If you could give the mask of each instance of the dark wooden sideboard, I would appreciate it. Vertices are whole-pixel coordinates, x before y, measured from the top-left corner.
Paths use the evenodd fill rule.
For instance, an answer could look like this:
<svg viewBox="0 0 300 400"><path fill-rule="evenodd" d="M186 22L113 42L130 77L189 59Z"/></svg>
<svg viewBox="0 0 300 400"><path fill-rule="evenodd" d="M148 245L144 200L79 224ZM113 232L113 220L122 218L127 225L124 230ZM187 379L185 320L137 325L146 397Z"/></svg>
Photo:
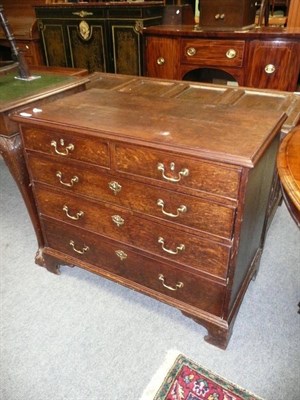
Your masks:
<svg viewBox="0 0 300 400"><path fill-rule="evenodd" d="M281 131L288 131L299 121L300 109L299 97L294 94L174 81L110 74L98 74L91 75L88 90L44 106L41 111L30 108L13 116L14 121L20 123L26 159L37 208L36 214L42 227L36 262L56 273L60 264L81 267L170 304L208 329L207 341L222 348L226 348L238 310L249 283L257 271L263 247L275 162Z"/></svg>
<svg viewBox="0 0 300 400"><path fill-rule="evenodd" d="M143 47L141 31L145 26L161 24L162 18L164 3L159 1L135 2L121 2L78 3L43 5L35 7L42 44L47 66L53 66L87 68L90 72L97 71L137 75L141 75L143 70Z"/></svg>
<svg viewBox="0 0 300 400"><path fill-rule="evenodd" d="M144 29L143 33L145 37L145 76L169 79L184 79L216 83L221 82L236 82L242 86L289 91L296 91L299 80L300 64L300 28L255 28L244 31L222 31L202 30L200 26L166 26L148 27Z"/></svg>

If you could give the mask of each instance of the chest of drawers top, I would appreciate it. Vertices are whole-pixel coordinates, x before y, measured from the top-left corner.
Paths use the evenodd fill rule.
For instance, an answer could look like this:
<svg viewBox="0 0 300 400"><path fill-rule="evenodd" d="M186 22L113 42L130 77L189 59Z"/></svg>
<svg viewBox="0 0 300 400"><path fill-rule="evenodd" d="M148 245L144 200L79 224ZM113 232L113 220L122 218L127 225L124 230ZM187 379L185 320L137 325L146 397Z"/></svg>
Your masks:
<svg viewBox="0 0 300 400"><path fill-rule="evenodd" d="M278 132L278 128L286 118L285 114L280 111L271 111L266 113L260 110L238 109L240 110L225 108L220 105L202 104L198 105L189 100L155 98L150 96L136 96L126 93L110 91L95 88L51 103L41 109L33 109L13 116L16 121L40 127L59 130L74 135L84 141L92 137L104 140L121 141L133 145L141 145L161 150L167 150L190 156L194 156L209 160L248 167L252 167L259 159L264 150Z"/></svg>

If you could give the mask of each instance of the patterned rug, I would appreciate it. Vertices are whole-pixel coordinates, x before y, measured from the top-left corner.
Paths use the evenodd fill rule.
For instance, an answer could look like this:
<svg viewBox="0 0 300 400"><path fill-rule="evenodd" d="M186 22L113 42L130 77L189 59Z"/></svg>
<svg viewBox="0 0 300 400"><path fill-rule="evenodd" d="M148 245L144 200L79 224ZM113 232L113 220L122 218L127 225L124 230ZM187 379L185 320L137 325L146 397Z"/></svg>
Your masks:
<svg viewBox="0 0 300 400"><path fill-rule="evenodd" d="M176 352L171 352L166 361L153 378L143 394L140 400L263 400L263 399L232 383L190 360L183 355Z"/></svg>

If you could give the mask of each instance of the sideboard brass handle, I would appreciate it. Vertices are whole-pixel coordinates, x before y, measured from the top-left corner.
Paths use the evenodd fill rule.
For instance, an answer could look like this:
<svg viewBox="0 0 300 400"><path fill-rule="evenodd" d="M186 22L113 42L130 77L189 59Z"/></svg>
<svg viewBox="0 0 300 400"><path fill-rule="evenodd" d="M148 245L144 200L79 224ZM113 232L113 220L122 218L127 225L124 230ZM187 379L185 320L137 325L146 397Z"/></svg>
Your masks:
<svg viewBox="0 0 300 400"><path fill-rule="evenodd" d="M108 185L110 189L114 192L115 195L119 192L121 191L122 187L119 183L115 181L110 181Z"/></svg>
<svg viewBox="0 0 300 400"><path fill-rule="evenodd" d="M162 249L169 254L176 255L181 251L184 251L185 249L185 245L183 244L179 244L181 245L177 246L175 251L170 249L168 249L165 247L164 238L160 237L158 239L158 243L161 244Z"/></svg>
<svg viewBox="0 0 300 400"><path fill-rule="evenodd" d="M276 68L273 64L267 64L265 67L265 72L268 74L273 74L275 72Z"/></svg>
<svg viewBox="0 0 300 400"><path fill-rule="evenodd" d="M158 57L157 59L157 63L160 67L161 66L165 64L165 60L164 57Z"/></svg>
<svg viewBox="0 0 300 400"><path fill-rule="evenodd" d="M114 215L111 217L113 222L119 227L123 225L124 225L125 221L121 216L117 215Z"/></svg>
<svg viewBox="0 0 300 400"><path fill-rule="evenodd" d="M194 56L196 53L196 49L193 47L189 47L186 51L187 55L190 56Z"/></svg>
<svg viewBox="0 0 300 400"><path fill-rule="evenodd" d="M189 175L189 171L187 168L183 168L178 174L178 178L172 178L165 175L165 167L163 163L158 163L157 165L157 169L160 171L162 171L162 177L168 181L173 182L179 182L183 176L184 177L185 177ZM170 163L170 170L173 171L175 170L175 163L171 162L173 163Z"/></svg>
<svg viewBox="0 0 300 400"><path fill-rule="evenodd" d="M65 145L65 149L63 151L59 151L58 149L58 145L56 141L54 140L51 141L51 146L53 146L55 150L55 153L60 155L67 156L69 153L70 152L74 150L75 146L71 143L68 145L66 147L63 139L60 139L59 143L63 148Z"/></svg>
<svg viewBox="0 0 300 400"><path fill-rule="evenodd" d="M57 170L56 175L59 179L59 182L63 185L69 187L73 187L74 183L78 183L79 181L79 180L78 176L73 176L70 181L70 183L64 182L62 180L62 172Z"/></svg>
<svg viewBox="0 0 300 400"><path fill-rule="evenodd" d="M82 211L77 212L74 216L70 215L69 213L69 209L67 205L64 205L63 207L63 211L64 211L67 217L73 220L80 220L78 219L84 216L84 212Z"/></svg>
<svg viewBox="0 0 300 400"><path fill-rule="evenodd" d="M159 274L158 278L162 283L163 286L167 289L173 291L175 291L183 287L184 286L183 282L179 281L176 285L175 287L170 286L166 284L165 283L165 278L163 274Z"/></svg>
<svg viewBox="0 0 300 400"><path fill-rule="evenodd" d="M80 17L83 18L88 16L92 16L93 14L93 12L89 12L82 10L78 12L72 12L72 14Z"/></svg>
<svg viewBox="0 0 300 400"><path fill-rule="evenodd" d="M127 255L124 251L120 250L116 250L115 253L117 256L118 257L119 257L121 261L125 260L127 257Z"/></svg>
<svg viewBox="0 0 300 400"><path fill-rule="evenodd" d="M69 243L73 250L77 253L81 255L82 255L89 250L89 247L85 245L84 246L82 249L82 250L77 249L75 246L75 244L73 240L69 240L71 241Z"/></svg>
<svg viewBox="0 0 300 400"><path fill-rule="evenodd" d="M237 51L234 49L230 49L226 52L226 56L228 59L232 59L236 57L237 55Z"/></svg>
<svg viewBox="0 0 300 400"><path fill-rule="evenodd" d="M177 212L176 214L170 213L165 211L164 208L165 205L163 200L162 199L158 199L157 201L157 205L160 207L163 214L169 217L176 218L180 216L180 213L185 213L187 211L187 207L185 205L181 205L177 208Z"/></svg>
<svg viewBox="0 0 300 400"><path fill-rule="evenodd" d="M215 17L216 20L220 19L220 14L216 14Z"/></svg>
<svg viewBox="0 0 300 400"><path fill-rule="evenodd" d="M220 19L223 20L225 19L225 14L223 13L221 14L220 15Z"/></svg>

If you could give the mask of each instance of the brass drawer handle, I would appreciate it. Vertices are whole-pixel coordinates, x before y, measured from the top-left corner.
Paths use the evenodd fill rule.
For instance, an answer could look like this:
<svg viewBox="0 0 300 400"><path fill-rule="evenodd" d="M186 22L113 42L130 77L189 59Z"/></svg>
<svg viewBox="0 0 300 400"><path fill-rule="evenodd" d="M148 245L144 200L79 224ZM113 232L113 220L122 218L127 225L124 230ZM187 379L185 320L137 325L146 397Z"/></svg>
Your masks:
<svg viewBox="0 0 300 400"><path fill-rule="evenodd" d="M69 213L69 209L67 205L64 205L63 207L63 211L64 211L67 217L73 220L80 220L78 219L84 216L84 212L82 211L77 212L74 216L70 215Z"/></svg>
<svg viewBox="0 0 300 400"><path fill-rule="evenodd" d="M181 251L184 251L185 249L185 245L183 244L179 244L181 245L177 246L175 251L170 249L168 249L165 247L164 238L160 237L158 239L158 243L162 245L162 249L169 254L176 255Z"/></svg>
<svg viewBox="0 0 300 400"><path fill-rule="evenodd" d="M196 49L193 47L189 47L186 51L187 55L191 57L192 55L193 57L196 53Z"/></svg>
<svg viewBox="0 0 300 400"><path fill-rule="evenodd" d="M224 20L225 18L225 14L223 13L221 14L217 14L215 15L215 19L217 20L221 19L219 20Z"/></svg>
<svg viewBox="0 0 300 400"><path fill-rule="evenodd" d="M119 192L121 191L122 187L119 183L115 181L110 181L108 185L110 189L114 192L115 195Z"/></svg>
<svg viewBox="0 0 300 400"><path fill-rule="evenodd" d="M237 51L234 49L230 49L226 52L226 56L228 59L232 59L236 57L237 55Z"/></svg>
<svg viewBox="0 0 300 400"><path fill-rule="evenodd" d="M157 205L160 207L163 214L169 217L175 218L179 217L180 213L185 213L187 211L187 207L184 205L179 206L177 209L177 213L175 214L166 212L164 209L164 207L165 205L163 200L162 199L158 199L157 201Z"/></svg>
<svg viewBox="0 0 300 400"><path fill-rule="evenodd" d="M183 168L178 174L178 178L172 178L165 175L165 167L163 163L158 163L157 165L157 169L160 171L162 171L162 177L168 181L173 182L179 182L183 176L184 177L185 177L189 175L189 171L187 168ZM170 170L173 171L175 170L175 163L171 162L173 163L170 163Z"/></svg>
<svg viewBox="0 0 300 400"><path fill-rule="evenodd" d="M163 274L159 274L158 278L162 283L163 286L167 289L173 291L175 291L183 287L184 286L183 282L179 281L176 285L175 287L170 286L166 284L165 283L165 278Z"/></svg>
<svg viewBox="0 0 300 400"><path fill-rule="evenodd" d="M57 171L55 176L59 178L59 182L63 185L69 187L73 187L74 183L78 183L79 182L79 178L77 176L73 176L70 181L70 183L64 182L62 180L62 173L61 171Z"/></svg>
<svg viewBox="0 0 300 400"><path fill-rule="evenodd" d="M265 67L265 72L268 74L273 74L275 72L276 68L273 64L267 64Z"/></svg>
<svg viewBox="0 0 300 400"><path fill-rule="evenodd" d="M77 253L82 255L89 250L89 247L85 245L84 246L82 249L83 250L78 250L75 246L75 244L73 240L69 240L71 241L69 243L73 250Z"/></svg>
<svg viewBox="0 0 300 400"><path fill-rule="evenodd" d="M82 10L78 12L72 12L72 14L80 17L83 18L88 16L92 16L93 14L93 12L89 12Z"/></svg>
<svg viewBox="0 0 300 400"><path fill-rule="evenodd" d="M115 253L117 256L118 257L119 257L121 261L125 260L127 257L127 255L124 251L120 250L116 250Z"/></svg>
<svg viewBox="0 0 300 400"><path fill-rule="evenodd" d="M161 66L165 64L165 59L162 57L158 57L157 59L157 63L160 67Z"/></svg>
<svg viewBox="0 0 300 400"><path fill-rule="evenodd" d="M51 146L53 146L55 150L55 153L60 155L67 156L69 153L70 152L74 150L75 146L71 143L65 147L66 148L62 151L59 151L57 147L58 147L57 142L54 140L51 141ZM63 147L65 146L64 141L63 139L60 139L59 144Z"/></svg>
<svg viewBox="0 0 300 400"><path fill-rule="evenodd" d="M114 215L111 217L113 222L119 227L123 225L124 225L125 221L121 216L117 215Z"/></svg>

